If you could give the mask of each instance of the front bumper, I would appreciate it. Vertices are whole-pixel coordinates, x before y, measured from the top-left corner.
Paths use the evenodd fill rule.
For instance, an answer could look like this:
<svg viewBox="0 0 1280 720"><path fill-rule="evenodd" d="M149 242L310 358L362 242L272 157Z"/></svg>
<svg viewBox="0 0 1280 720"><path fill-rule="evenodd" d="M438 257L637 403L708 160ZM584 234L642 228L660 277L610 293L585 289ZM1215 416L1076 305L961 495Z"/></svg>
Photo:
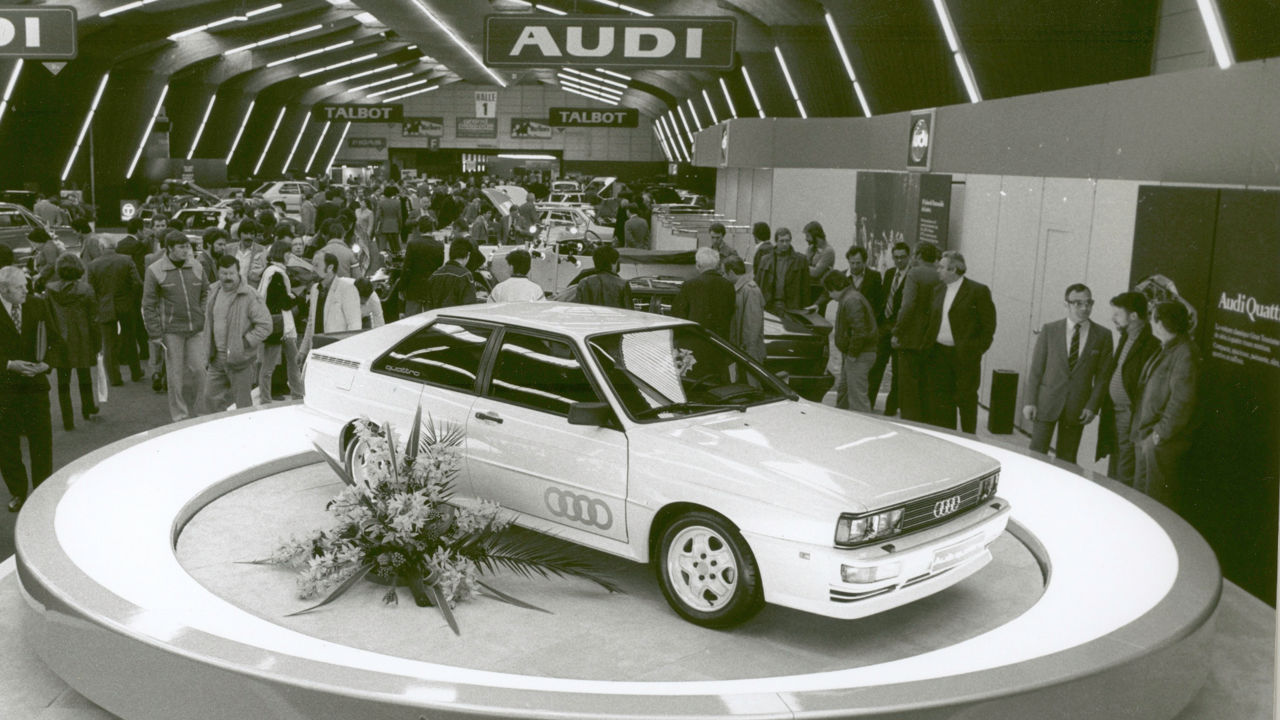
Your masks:
<svg viewBox="0 0 1280 720"><path fill-rule="evenodd" d="M851 549L814 545L750 534L744 535L756 556L760 568L767 602L839 619L855 619L879 613L931 595L957 583L977 572L991 560L989 545L1004 532L1010 515L1010 503L997 496L953 521L929 529L866 546ZM877 572L880 578L870 582L846 582L842 576L842 566Z"/></svg>

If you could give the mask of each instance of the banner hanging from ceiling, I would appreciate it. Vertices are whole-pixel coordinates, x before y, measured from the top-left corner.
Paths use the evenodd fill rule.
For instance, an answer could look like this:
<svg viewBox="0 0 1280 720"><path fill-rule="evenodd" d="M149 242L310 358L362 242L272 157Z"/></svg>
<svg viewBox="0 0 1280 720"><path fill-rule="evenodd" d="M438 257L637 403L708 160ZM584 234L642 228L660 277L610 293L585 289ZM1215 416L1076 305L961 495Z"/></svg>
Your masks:
<svg viewBox="0 0 1280 720"><path fill-rule="evenodd" d="M731 70L734 66L736 35L736 19L732 17L669 17L665 18L599 17L543 17L532 15L491 15L486 17L485 40L485 64L497 67L527 67L532 66Z"/></svg>

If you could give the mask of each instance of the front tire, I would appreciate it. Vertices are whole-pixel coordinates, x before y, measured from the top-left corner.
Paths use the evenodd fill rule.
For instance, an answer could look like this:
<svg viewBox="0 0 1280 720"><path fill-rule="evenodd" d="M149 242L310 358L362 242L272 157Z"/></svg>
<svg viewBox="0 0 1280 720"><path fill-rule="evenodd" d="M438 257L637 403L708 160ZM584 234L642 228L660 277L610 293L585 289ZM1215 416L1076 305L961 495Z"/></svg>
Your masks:
<svg viewBox="0 0 1280 720"><path fill-rule="evenodd" d="M763 591L755 558L747 544L735 527L722 517L708 512L694 511L681 516L665 528L660 539L657 571L659 583L666 599L676 613L690 622L707 628L728 628L746 621L755 615L764 605Z"/></svg>

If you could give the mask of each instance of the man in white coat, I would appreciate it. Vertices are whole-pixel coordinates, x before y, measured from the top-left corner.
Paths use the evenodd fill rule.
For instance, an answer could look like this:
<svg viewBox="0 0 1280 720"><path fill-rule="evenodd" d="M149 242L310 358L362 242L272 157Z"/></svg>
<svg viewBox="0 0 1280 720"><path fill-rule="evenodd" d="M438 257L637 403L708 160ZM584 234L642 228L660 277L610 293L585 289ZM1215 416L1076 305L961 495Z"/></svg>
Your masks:
<svg viewBox="0 0 1280 720"><path fill-rule="evenodd" d="M361 301L353 279L338 276L339 260L331 254L321 252L316 255L315 267L320 279L310 290L308 298L308 321L300 352L304 357L310 351L315 334L361 330Z"/></svg>

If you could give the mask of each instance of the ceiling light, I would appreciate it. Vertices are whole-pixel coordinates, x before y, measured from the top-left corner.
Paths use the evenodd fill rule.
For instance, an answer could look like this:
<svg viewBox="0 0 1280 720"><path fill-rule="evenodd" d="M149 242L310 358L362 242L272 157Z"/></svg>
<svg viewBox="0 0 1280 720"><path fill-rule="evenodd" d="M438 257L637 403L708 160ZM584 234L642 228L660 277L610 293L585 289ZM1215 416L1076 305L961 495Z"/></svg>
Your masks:
<svg viewBox="0 0 1280 720"><path fill-rule="evenodd" d="M615 8L637 15L645 17L652 17L654 14L611 0L591 0L595 3Z"/></svg>
<svg viewBox="0 0 1280 720"><path fill-rule="evenodd" d="M389 70L397 68L397 64L394 63L373 69L364 71L328 81L323 85L327 87L336 84L348 82L357 79Z"/></svg>
<svg viewBox="0 0 1280 720"><path fill-rule="evenodd" d="M97 13L99 17L108 17L151 4L159 0L135 0L135 1Z"/></svg>
<svg viewBox="0 0 1280 720"><path fill-rule="evenodd" d="M693 132L683 112L683 108L677 104L676 109L682 126L688 139L690 148L694 146Z"/></svg>
<svg viewBox="0 0 1280 720"><path fill-rule="evenodd" d="M358 92L366 89L383 85L393 82L415 76L413 72L406 72L384 79L369 83L351 89L347 92Z"/></svg>
<svg viewBox="0 0 1280 720"><path fill-rule="evenodd" d="M611 76L629 83L632 79L631 77L614 71L602 68L595 68L595 71L607 75Z"/></svg>
<svg viewBox="0 0 1280 720"><path fill-rule="evenodd" d="M367 98L370 99L383 95L397 92L420 86L430 82L430 78L424 78L403 85L387 88L368 94Z"/></svg>
<svg viewBox="0 0 1280 720"><path fill-rule="evenodd" d="M691 154L685 143L685 139L680 135L677 123L673 112L669 111L666 116L659 117L663 124L664 128L676 147L678 148L680 153L686 160L691 162Z"/></svg>
<svg viewBox="0 0 1280 720"><path fill-rule="evenodd" d="M347 40L318 49L298 54L270 62L265 67L270 68L309 57L336 50L353 45L355 40Z"/></svg>
<svg viewBox="0 0 1280 720"><path fill-rule="evenodd" d="M719 78L719 83L728 106L732 118L737 119L738 116L731 96L727 87L727 84L723 77Z"/></svg>
<svg viewBox="0 0 1280 720"><path fill-rule="evenodd" d="M675 162L674 157L669 147L665 137L662 133L658 122L654 121L651 125L654 133L658 139L664 155L668 162Z"/></svg>
<svg viewBox="0 0 1280 720"><path fill-rule="evenodd" d="M372 13L366 12L357 13L353 18L362 25L367 27L370 26L378 26L382 24L380 22Z"/></svg>
<svg viewBox="0 0 1280 720"><path fill-rule="evenodd" d="M383 103L393 102L401 100L405 98L437 90L442 86L436 85L434 86L428 87L415 90L392 97L387 97L382 100Z"/></svg>
<svg viewBox="0 0 1280 720"><path fill-rule="evenodd" d="M1197 5L1210 40L1217 64L1222 69L1228 69L1234 62L1233 53L1223 25L1217 4L1214 0L1197 0Z"/></svg>
<svg viewBox="0 0 1280 720"><path fill-rule="evenodd" d="M577 75L595 82L616 87L624 90L628 88L628 85L608 78L600 77L577 69L565 67L561 71Z"/></svg>
<svg viewBox="0 0 1280 720"><path fill-rule="evenodd" d="M441 31L445 33L454 44L462 50L479 66L501 87L506 87L507 83L491 69L484 64L482 60L471 47L467 44L446 24L440 19L420 0L411 0L425 16L435 24Z"/></svg>
<svg viewBox="0 0 1280 720"><path fill-rule="evenodd" d="M709 94L704 88L701 93L708 108L712 121L711 125L719 125L719 120L717 116Z"/></svg>
<svg viewBox="0 0 1280 720"><path fill-rule="evenodd" d="M557 77L562 81L572 83L578 86L592 90L606 96L621 98L623 94L622 91L606 86L598 85L582 79L562 73L557 73Z"/></svg>
<svg viewBox="0 0 1280 720"><path fill-rule="evenodd" d="M786 62L780 50L779 46L775 45L774 49L775 55L782 70L786 83L795 102L801 117L807 119L807 114L802 102L799 97L796 87L793 81Z"/></svg>
<svg viewBox="0 0 1280 720"><path fill-rule="evenodd" d="M532 6L539 11L545 12L559 16L566 16L568 13L562 10L552 7L540 4Z"/></svg>
<svg viewBox="0 0 1280 720"><path fill-rule="evenodd" d="M581 83L568 77L558 76L562 86L568 86L588 91L601 96L614 100L621 100L622 94L616 91L613 91L588 84Z"/></svg>
<svg viewBox="0 0 1280 720"><path fill-rule="evenodd" d="M248 12L243 15L234 15L227 17L167 36L169 40L175 41L192 34L212 29L227 24L234 22L242 22L246 21L251 17L273 11L281 8L283 4L278 3Z"/></svg>
<svg viewBox="0 0 1280 720"><path fill-rule="evenodd" d="M109 71L103 75L75 143L62 172L60 180L65 182L73 166L84 139L90 127L97 108L109 78ZM7 102L11 92L13 84L12 79L3 99ZM22 62L20 58L18 68L20 69ZM0 104L0 110L4 106Z"/></svg>
<svg viewBox="0 0 1280 720"><path fill-rule="evenodd" d="M762 105L752 82L748 71L745 64L742 67L742 73L751 97L758 111L759 117L763 119L766 115Z"/></svg>
<svg viewBox="0 0 1280 720"><path fill-rule="evenodd" d="M286 107L281 107L258 160L255 164L252 175L257 176L265 159L275 138L286 111Z"/></svg>
<svg viewBox="0 0 1280 720"><path fill-rule="evenodd" d="M865 117L871 117L871 112L856 76L849 57L832 15L826 11L825 20L837 48L848 77L853 85Z"/></svg>
<svg viewBox="0 0 1280 720"><path fill-rule="evenodd" d="M14 68L11 73L3 94L0 98L0 122L2 120L15 88L24 63L24 59L20 58L16 61Z"/></svg>
<svg viewBox="0 0 1280 720"><path fill-rule="evenodd" d="M351 122L347 122L345 125L338 142L325 169L324 174L328 175L345 140L351 126Z"/></svg>
<svg viewBox="0 0 1280 720"><path fill-rule="evenodd" d="M365 55L344 61L320 68L314 69L302 73L297 77L304 78L362 62L378 57L378 53L370 53Z"/></svg>
<svg viewBox="0 0 1280 720"><path fill-rule="evenodd" d="M944 31L948 45L952 53L971 103L978 103L981 99L981 95L977 87L966 57L959 43L958 37L948 9L944 0L933 0L934 7Z"/></svg>
<svg viewBox="0 0 1280 720"><path fill-rule="evenodd" d="M326 136L331 126L331 121L326 121L323 126L319 137L312 151L306 164L303 169L303 173L308 173L313 165L316 158Z"/></svg>
<svg viewBox="0 0 1280 720"><path fill-rule="evenodd" d="M228 56L279 42L323 28L323 24L316 24L287 33L275 36L249 44L228 50L224 55Z"/></svg>
<svg viewBox="0 0 1280 720"><path fill-rule="evenodd" d="M216 100L216 91L210 98L207 106L186 156L186 160L191 160L193 157L206 125Z"/></svg>
<svg viewBox="0 0 1280 720"><path fill-rule="evenodd" d="M146 126L144 133L126 173L126 179L130 178L133 174L144 150L169 89L169 85L167 83L163 88L149 121Z"/></svg>
<svg viewBox="0 0 1280 720"><path fill-rule="evenodd" d="M308 112L296 135L295 139L293 143L281 170L282 176L287 172L307 127L311 120L314 110Z"/></svg>
<svg viewBox="0 0 1280 720"><path fill-rule="evenodd" d="M545 160L554 161L558 159L555 155L541 154L507 153L500 153L496 156L503 159L526 160Z"/></svg>
<svg viewBox="0 0 1280 720"><path fill-rule="evenodd" d="M696 108L691 98L687 98L686 101L690 110L695 126L700 131L704 128L697 113Z"/></svg>
<svg viewBox="0 0 1280 720"><path fill-rule="evenodd" d="M577 88L577 87L561 84L560 88L566 92L578 95L613 106L618 104L617 100L610 99L587 90Z"/></svg>
<svg viewBox="0 0 1280 720"><path fill-rule="evenodd" d="M246 128L255 105L256 99L250 101L247 109L237 132L234 138L226 157L226 163L229 165Z"/></svg>

